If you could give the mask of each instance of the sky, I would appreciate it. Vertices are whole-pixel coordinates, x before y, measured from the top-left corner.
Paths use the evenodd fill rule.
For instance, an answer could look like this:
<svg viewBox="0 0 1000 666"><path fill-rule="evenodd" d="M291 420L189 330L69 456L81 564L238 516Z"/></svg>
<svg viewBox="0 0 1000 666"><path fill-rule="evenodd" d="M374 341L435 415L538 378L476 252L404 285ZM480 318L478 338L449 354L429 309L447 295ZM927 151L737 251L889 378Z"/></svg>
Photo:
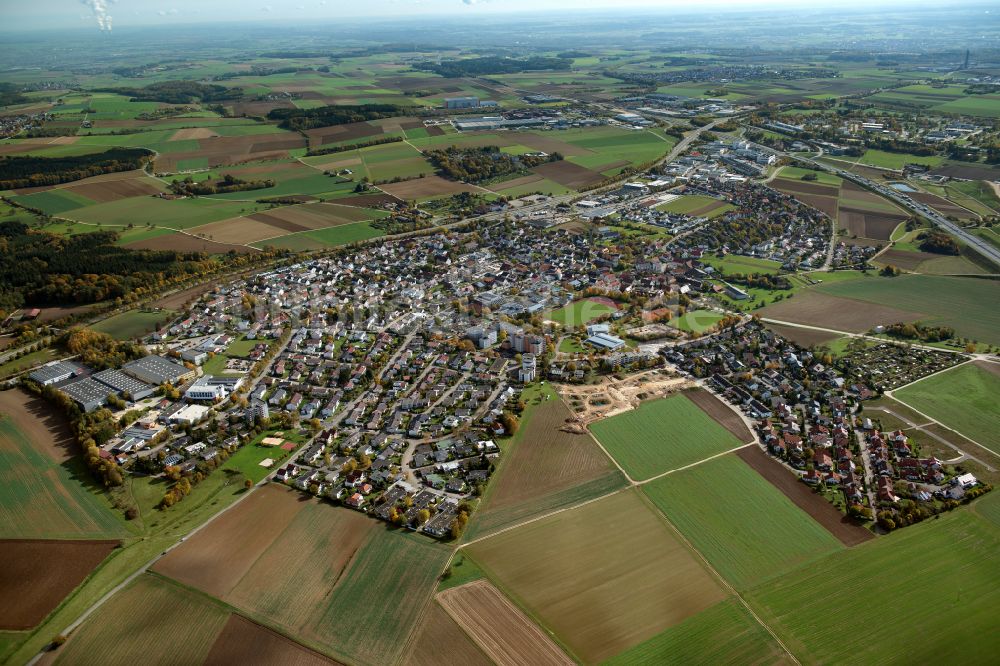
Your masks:
<svg viewBox="0 0 1000 666"><path fill-rule="evenodd" d="M86 27L105 31L124 26L185 24L227 21L335 21L339 18L382 17L389 18L426 15L481 16L504 13L548 11L577 11L583 9L621 9L626 7L689 11L699 9L729 7L743 9L752 9L767 6L814 5L803 0L700 0L696 4L686 0L367 0L360 2L349 0L0 0L0 29L8 31ZM901 5L903 0L875 3L866 0L839 0L838 5L848 4L864 7L880 4Z"/></svg>

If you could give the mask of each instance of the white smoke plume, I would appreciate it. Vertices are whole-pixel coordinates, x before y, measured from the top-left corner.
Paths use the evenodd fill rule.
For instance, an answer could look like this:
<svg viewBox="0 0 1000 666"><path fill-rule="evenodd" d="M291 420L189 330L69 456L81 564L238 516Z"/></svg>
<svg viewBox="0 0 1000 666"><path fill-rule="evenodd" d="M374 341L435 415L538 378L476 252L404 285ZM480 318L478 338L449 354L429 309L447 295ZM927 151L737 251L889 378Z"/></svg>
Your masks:
<svg viewBox="0 0 1000 666"><path fill-rule="evenodd" d="M107 0L80 0L82 4L90 8L97 21L100 30L110 32L112 29L112 18L108 13L108 4Z"/></svg>

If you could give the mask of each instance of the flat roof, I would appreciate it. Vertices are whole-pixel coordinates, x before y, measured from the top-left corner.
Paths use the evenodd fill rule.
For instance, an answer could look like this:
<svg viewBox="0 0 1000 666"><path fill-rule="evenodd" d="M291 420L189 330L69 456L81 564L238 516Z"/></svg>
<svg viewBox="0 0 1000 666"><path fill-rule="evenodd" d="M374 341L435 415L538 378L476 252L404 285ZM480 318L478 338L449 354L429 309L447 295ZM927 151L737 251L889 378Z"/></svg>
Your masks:
<svg viewBox="0 0 1000 666"><path fill-rule="evenodd" d="M59 389L81 404L97 403L102 404L106 401L109 394L114 391L107 386L89 377L64 385Z"/></svg>
<svg viewBox="0 0 1000 666"><path fill-rule="evenodd" d="M184 366L163 357L155 355L151 355L140 359L126 363L122 368L124 372L150 384L158 385L168 382L174 382L178 379L192 372Z"/></svg>

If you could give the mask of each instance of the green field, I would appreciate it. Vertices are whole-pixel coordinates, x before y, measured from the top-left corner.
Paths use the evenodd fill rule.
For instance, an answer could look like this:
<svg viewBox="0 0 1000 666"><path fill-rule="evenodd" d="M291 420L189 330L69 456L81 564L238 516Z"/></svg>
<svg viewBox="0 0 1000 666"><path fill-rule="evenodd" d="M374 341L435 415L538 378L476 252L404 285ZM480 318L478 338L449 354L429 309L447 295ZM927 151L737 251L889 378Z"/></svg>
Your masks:
<svg viewBox="0 0 1000 666"><path fill-rule="evenodd" d="M0 470L0 538L115 538L127 534L122 521L113 511L101 489L90 481L91 476L83 461L76 457L60 463L44 448L53 444L34 441L8 416L0 414L0 450L3 454Z"/></svg>
<svg viewBox="0 0 1000 666"><path fill-rule="evenodd" d="M1000 344L1000 311L994 305L1000 301L1000 282L981 279L923 275L906 275L894 278L872 277L833 283L825 283L814 288L824 293L886 305L901 309L926 314L920 320L927 325L945 325L953 327L958 335L994 345Z"/></svg>
<svg viewBox="0 0 1000 666"><path fill-rule="evenodd" d="M368 222L359 222L312 231L297 233L266 240L255 245L262 247L270 246L300 251L319 249L352 243L385 235L384 231L373 226Z"/></svg>
<svg viewBox="0 0 1000 666"><path fill-rule="evenodd" d="M729 599L695 615L648 640L604 662L604 666L624 666L664 664L710 664L714 666L780 663L786 655L770 635L736 599Z"/></svg>
<svg viewBox="0 0 1000 666"><path fill-rule="evenodd" d="M812 170L790 166L786 166L781 168L778 174L779 177L792 180L802 180L802 177L809 174L816 176L816 180L811 182L839 187L842 183L842 179L838 176L819 170Z"/></svg>
<svg viewBox="0 0 1000 666"><path fill-rule="evenodd" d="M684 195L663 204L657 205L655 209L665 212L679 214L689 214L710 204L719 200L703 195Z"/></svg>
<svg viewBox="0 0 1000 666"><path fill-rule="evenodd" d="M776 580L769 581L744 595L760 616L803 663L825 663L846 657L857 663L909 663L917 654L952 663L985 663L993 661L1000 647L1000 636L996 631L996 611L1000 598L1000 528L962 508L935 520L930 520L847 550L839 551Z"/></svg>
<svg viewBox="0 0 1000 666"><path fill-rule="evenodd" d="M856 161L859 163L895 170L901 170L906 163L921 164L928 166L936 166L942 162L945 158L938 156L921 156L905 153L888 152L879 150L869 149Z"/></svg>
<svg viewBox="0 0 1000 666"><path fill-rule="evenodd" d="M663 513L708 560L738 591L759 584L843 547L834 536L793 503L781 492L735 455L727 455L645 485L641 488Z"/></svg>
<svg viewBox="0 0 1000 666"><path fill-rule="evenodd" d="M1000 454L1000 364L968 363L922 380L894 392L893 397Z"/></svg>
<svg viewBox="0 0 1000 666"><path fill-rule="evenodd" d="M556 322L568 328L584 325L597 318L616 312L615 308L605 303L589 299L582 299L566 305L555 310L547 311L542 318Z"/></svg>
<svg viewBox="0 0 1000 666"><path fill-rule="evenodd" d="M436 587L436 582L450 555L449 549L427 538L377 528L354 557L341 582L333 592L331 602L322 616L316 620L315 632L337 648L351 662L376 663L393 663L405 646L405 641L416 624Z"/></svg>
<svg viewBox="0 0 1000 666"><path fill-rule="evenodd" d="M169 200L152 197L135 197L76 209L67 217L92 224L125 227L131 224L138 226L151 224L155 226L176 229L186 229L217 221L249 214L266 208L265 205L251 203L222 201L204 198L192 198Z"/></svg>
<svg viewBox="0 0 1000 666"><path fill-rule="evenodd" d="M178 313L171 311L152 311L132 310L127 312L105 319L89 327L94 330L108 334L119 340L139 338L163 326Z"/></svg>
<svg viewBox="0 0 1000 666"><path fill-rule="evenodd" d="M692 310L679 317L670 320L669 324L674 327L686 332L703 333L716 325L724 316L716 312L705 310Z"/></svg>
<svg viewBox="0 0 1000 666"><path fill-rule="evenodd" d="M770 275L777 274L781 268L781 263L774 261L733 254L729 254L722 258L710 255L703 257L703 263L710 265L728 275L733 274L766 274Z"/></svg>
<svg viewBox="0 0 1000 666"><path fill-rule="evenodd" d="M688 465L739 446L741 442L682 393L668 398L643 403L636 409L593 423L591 429L600 442L634 480L642 480Z"/></svg>

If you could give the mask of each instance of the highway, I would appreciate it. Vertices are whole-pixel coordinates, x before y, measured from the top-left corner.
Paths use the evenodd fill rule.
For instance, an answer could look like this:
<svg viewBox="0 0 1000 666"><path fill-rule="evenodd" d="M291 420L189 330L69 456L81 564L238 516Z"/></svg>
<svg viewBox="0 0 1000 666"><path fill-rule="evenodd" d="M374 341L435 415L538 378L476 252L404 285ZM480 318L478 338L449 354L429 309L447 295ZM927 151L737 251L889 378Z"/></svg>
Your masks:
<svg viewBox="0 0 1000 666"><path fill-rule="evenodd" d="M932 222L960 239L996 265L1000 267L1000 250L981 238L970 233L928 206L914 200L904 193L887 186L872 181L862 176L822 163L810 158L789 156L790 158L810 165L817 169L831 173L869 189L892 201L909 212L928 219Z"/></svg>

